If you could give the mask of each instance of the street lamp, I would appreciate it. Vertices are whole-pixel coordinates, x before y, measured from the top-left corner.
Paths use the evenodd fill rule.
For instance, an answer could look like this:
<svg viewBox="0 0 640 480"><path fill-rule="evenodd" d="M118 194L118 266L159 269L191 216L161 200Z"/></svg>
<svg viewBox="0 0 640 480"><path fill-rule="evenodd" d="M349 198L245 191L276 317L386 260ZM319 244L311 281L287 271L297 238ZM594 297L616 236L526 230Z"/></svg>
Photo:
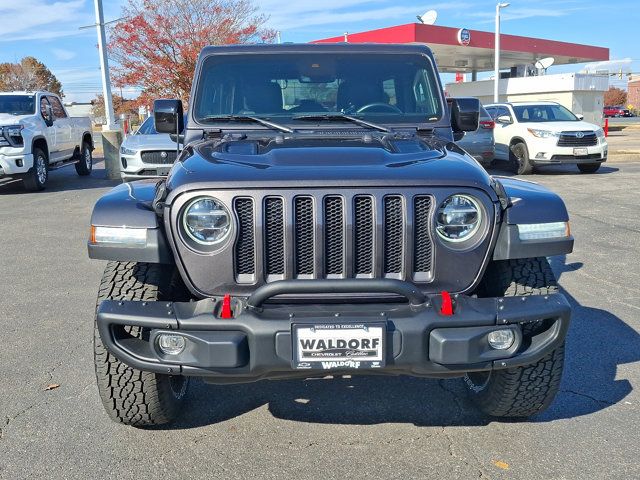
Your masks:
<svg viewBox="0 0 640 480"><path fill-rule="evenodd" d="M509 6L511 3L500 3L500 2L496 4L495 27L495 49L494 72L494 101L496 104L499 100L500 60L500 10Z"/></svg>

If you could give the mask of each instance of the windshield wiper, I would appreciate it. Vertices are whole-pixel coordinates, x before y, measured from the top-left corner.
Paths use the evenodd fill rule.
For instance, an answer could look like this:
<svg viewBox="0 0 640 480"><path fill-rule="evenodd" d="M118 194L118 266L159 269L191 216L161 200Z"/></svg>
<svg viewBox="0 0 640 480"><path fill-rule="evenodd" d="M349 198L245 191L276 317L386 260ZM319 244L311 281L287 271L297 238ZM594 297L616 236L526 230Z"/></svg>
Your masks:
<svg viewBox="0 0 640 480"><path fill-rule="evenodd" d="M254 122L272 129L287 133L294 133L294 130L288 127L266 120L262 118L248 115L212 115L199 119L202 122L228 121L241 122Z"/></svg>
<svg viewBox="0 0 640 480"><path fill-rule="evenodd" d="M348 115L340 113L328 113L326 114L305 114L295 115L291 118L294 120L319 121L344 121L344 120L366 127L378 130L384 132L390 132L391 130L386 127L376 124Z"/></svg>

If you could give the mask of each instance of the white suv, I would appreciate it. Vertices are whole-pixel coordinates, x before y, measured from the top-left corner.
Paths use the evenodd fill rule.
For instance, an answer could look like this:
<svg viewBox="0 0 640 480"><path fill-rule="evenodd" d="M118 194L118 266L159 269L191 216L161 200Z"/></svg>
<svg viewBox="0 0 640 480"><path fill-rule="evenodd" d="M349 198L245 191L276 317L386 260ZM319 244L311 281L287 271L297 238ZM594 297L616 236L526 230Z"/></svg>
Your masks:
<svg viewBox="0 0 640 480"><path fill-rule="evenodd" d="M596 125L585 122L566 108L556 102L514 102L488 105L484 107L494 119L496 124L494 130L496 159L510 161L516 166L518 174L530 174L535 166L566 163L576 164L582 173L595 173L607 158L608 146L603 130Z"/></svg>

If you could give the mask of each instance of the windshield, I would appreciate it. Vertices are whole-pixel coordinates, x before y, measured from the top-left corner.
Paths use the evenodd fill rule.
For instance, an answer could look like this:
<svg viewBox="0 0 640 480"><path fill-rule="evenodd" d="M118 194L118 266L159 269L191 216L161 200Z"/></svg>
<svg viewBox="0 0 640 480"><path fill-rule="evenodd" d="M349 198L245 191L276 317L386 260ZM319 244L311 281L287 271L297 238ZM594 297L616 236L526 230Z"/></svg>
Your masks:
<svg viewBox="0 0 640 480"><path fill-rule="evenodd" d="M420 55L368 54L367 55L333 54L277 54L269 55L211 56L205 60L198 84L194 107L194 118L201 123L221 122L214 116L229 115L250 115L283 123L305 124L302 115L340 113L378 123L420 123L437 121L443 114L438 82L434 75L434 69L428 57Z"/></svg>
<svg viewBox="0 0 640 480"><path fill-rule="evenodd" d="M29 115L35 113L35 103L33 95L0 95L0 113L3 113L17 115Z"/></svg>
<svg viewBox="0 0 640 480"><path fill-rule="evenodd" d="M136 134L141 135L150 135L157 134L157 131L155 129L154 117L149 117L142 123L136 133Z"/></svg>
<svg viewBox="0 0 640 480"><path fill-rule="evenodd" d="M142 123L138 129L135 134L138 135L154 135L158 134L155 128L155 124L154 117L150 116ZM184 123L186 126L187 118L186 113L184 116Z"/></svg>
<svg viewBox="0 0 640 480"><path fill-rule="evenodd" d="M561 105L543 104L541 105L513 105L513 109L518 121L522 123L535 122L575 121L580 121L571 111Z"/></svg>

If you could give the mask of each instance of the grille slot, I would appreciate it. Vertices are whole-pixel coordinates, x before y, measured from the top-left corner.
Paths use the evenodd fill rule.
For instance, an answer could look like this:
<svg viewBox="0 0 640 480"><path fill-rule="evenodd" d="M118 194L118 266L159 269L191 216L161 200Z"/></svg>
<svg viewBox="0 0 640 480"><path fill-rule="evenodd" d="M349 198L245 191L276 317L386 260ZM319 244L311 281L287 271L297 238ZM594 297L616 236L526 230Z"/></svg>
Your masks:
<svg viewBox="0 0 640 480"><path fill-rule="evenodd" d="M388 196L384 198L384 274L400 274L402 270L403 247L404 225L402 198L398 196Z"/></svg>
<svg viewBox="0 0 640 480"><path fill-rule="evenodd" d="M237 198L234 203L234 208L238 222L238 230L237 241L235 247L235 261L236 275L240 276L245 275L254 275L256 263L255 258L255 236L254 225L255 225L253 200L249 198Z"/></svg>
<svg viewBox="0 0 640 480"><path fill-rule="evenodd" d="M285 272L285 236L284 213L284 202L282 198L272 197L265 198L265 220L264 224L265 242L265 272L268 277L274 275L282 276Z"/></svg>
<svg viewBox="0 0 640 480"><path fill-rule="evenodd" d="M314 232L314 223L313 200L311 197L296 197L294 200L294 219L295 251L294 255L295 261L295 276L312 276L314 272L314 249L315 245Z"/></svg>
<svg viewBox="0 0 640 480"><path fill-rule="evenodd" d="M354 233L354 273L357 275L371 275L373 271L374 247L374 222L373 199L367 196L356 196L354 202L354 221L353 225Z"/></svg>
<svg viewBox="0 0 640 480"><path fill-rule="evenodd" d="M325 268L327 275L342 275L344 271L344 242L345 238L344 227L344 214L343 201L341 197L332 196L333 197L325 197L324 214L325 256Z"/></svg>
<svg viewBox="0 0 640 480"><path fill-rule="evenodd" d="M177 157L177 153L175 150L169 151L145 151L141 152L141 159L143 163L150 164L173 164Z"/></svg>
<svg viewBox="0 0 640 480"><path fill-rule="evenodd" d="M414 198L414 265L413 269L415 278L422 281L431 270L433 248L430 233L430 215L432 202L431 197L423 196Z"/></svg>
<svg viewBox="0 0 640 480"><path fill-rule="evenodd" d="M597 145L597 137L595 133L591 131L586 131L582 132L562 132L557 143L558 146L570 147L593 146ZM582 137L578 137L578 134L582 134Z"/></svg>

